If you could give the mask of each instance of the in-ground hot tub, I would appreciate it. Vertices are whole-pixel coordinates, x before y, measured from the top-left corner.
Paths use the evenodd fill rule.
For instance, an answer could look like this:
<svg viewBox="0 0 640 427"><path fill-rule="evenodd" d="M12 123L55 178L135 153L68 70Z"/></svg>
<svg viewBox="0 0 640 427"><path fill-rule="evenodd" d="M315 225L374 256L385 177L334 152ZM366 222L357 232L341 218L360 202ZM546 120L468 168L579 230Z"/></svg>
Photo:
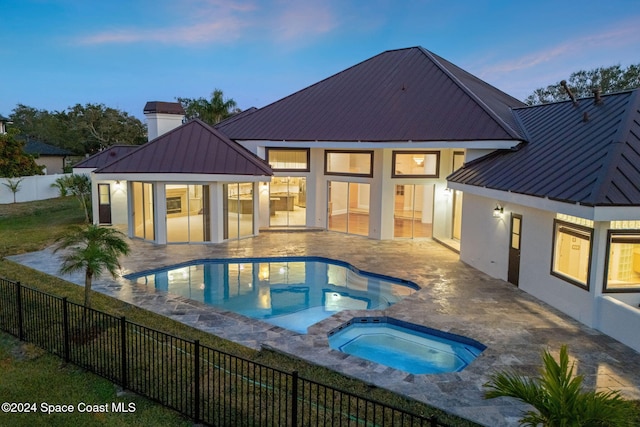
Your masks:
<svg viewBox="0 0 640 427"><path fill-rule="evenodd" d="M402 321L387 317L361 317L353 319L341 326L329 332L329 341L330 347L339 351L413 374L431 374L461 371L477 357L487 347L473 339Z"/></svg>

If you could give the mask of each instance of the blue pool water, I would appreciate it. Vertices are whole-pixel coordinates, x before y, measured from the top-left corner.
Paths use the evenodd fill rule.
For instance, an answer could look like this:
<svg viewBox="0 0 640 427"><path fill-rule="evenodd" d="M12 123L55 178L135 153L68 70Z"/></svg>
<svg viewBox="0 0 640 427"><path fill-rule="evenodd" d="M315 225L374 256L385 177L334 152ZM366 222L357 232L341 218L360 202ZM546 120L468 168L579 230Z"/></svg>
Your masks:
<svg viewBox="0 0 640 427"><path fill-rule="evenodd" d="M479 355L486 347L477 341L464 337L400 321L390 318L356 318L341 327L329 332L329 341L330 347L336 350L413 374L432 374L461 371Z"/></svg>
<svg viewBox="0 0 640 427"><path fill-rule="evenodd" d="M129 280L226 310L264 321L305 335L308 327L342 310L351 309L373 310L386 308L419 289L416 284L408 281L358 270L348 263L319 257L288 257L284 258L256 258L199 260L155 270L136 273L125 276Z"/></svg>

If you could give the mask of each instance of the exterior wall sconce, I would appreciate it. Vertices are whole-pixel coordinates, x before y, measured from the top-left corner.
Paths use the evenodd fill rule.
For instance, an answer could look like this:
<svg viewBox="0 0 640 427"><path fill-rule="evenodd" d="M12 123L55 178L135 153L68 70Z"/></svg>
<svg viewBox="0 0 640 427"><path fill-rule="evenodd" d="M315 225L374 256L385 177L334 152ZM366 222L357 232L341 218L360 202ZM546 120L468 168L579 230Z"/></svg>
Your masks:
<svg viewBox="0 0 640 427"><path fill-rule="evenodd" d="M502 218L504 211L504 207L498 204L494 209L493 212L493 217L496 218Z"/></svg>

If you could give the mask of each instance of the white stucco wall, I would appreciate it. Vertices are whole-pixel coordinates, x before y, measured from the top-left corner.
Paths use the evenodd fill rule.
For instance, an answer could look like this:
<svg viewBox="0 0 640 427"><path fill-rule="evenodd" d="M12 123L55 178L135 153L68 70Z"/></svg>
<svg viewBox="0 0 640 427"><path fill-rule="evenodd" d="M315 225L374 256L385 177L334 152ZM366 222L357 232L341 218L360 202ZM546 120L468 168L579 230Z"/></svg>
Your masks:
<svg viewBox="0 0 640 427"><path fill-rule="evenodd" d="M555 213L466 193L464 197L463 208L462 237L460 256L462 261L496 278L507 280L508 272L510 233L510 220L512 212L522 215L521 246L521 256L519 282L520 289L555 307L589 326L594 326L596 319L594 296L599 285L593 280L589 291L551 275L551 255L553 243L553 222ZM494 218L492 213L497 203L504 207L503 218Z"/></svg>

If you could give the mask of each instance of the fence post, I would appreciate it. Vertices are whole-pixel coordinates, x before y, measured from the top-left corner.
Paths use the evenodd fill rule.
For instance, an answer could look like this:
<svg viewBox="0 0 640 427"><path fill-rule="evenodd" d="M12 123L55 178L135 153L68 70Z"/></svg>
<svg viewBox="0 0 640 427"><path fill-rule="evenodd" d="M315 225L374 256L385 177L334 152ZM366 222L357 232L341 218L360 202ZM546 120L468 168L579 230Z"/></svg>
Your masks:
<svg viewBox="0 0 640 427"><path fill-rule="evenodd" d="M121 384L123 389L126 389L128 385L127 376L127 353L126 324L126 320L125 316L121 316L120 320L121 340Z"/></svg>
<svg viewBox="0 0 640 427"><path fill-rule="evenodd" d="M17 309L18 331L18 338L22 341L24 340L23 325L23 317L22 304L21 291L22 287L19 281L15 282L16 286L16 297Z"/></svg>
<svg viewBox="0 0 640 427"><path fill-rule="evenodd" d="M438 418L434 415L432 415L429 419L430 423L430 427L439 427Z"/></svg>
<svg viewBox="0 0 640 427"><path fill-rule="evenodd" d="M195 340L194 345L195 356L194 357L194 378L195 382L194 387L194 414L193 418L196 422L196 423L200 421L200 363L200 344L199 340Z"/></svg>
<svg viewBox="0 0 640 427"><path fill-rule="evenodd" d="M63 328L64 350L64 359L67 364L70 359L70 345L69 328L68 305L67 296L62 299L63 303Z"/></svg>
<svg viewBox="0 0 640 427"><path fill-rule="evenodd" d="M298 372L293 370L292 375L292 393L291 412L292 426L298 426Z"/></svg>

